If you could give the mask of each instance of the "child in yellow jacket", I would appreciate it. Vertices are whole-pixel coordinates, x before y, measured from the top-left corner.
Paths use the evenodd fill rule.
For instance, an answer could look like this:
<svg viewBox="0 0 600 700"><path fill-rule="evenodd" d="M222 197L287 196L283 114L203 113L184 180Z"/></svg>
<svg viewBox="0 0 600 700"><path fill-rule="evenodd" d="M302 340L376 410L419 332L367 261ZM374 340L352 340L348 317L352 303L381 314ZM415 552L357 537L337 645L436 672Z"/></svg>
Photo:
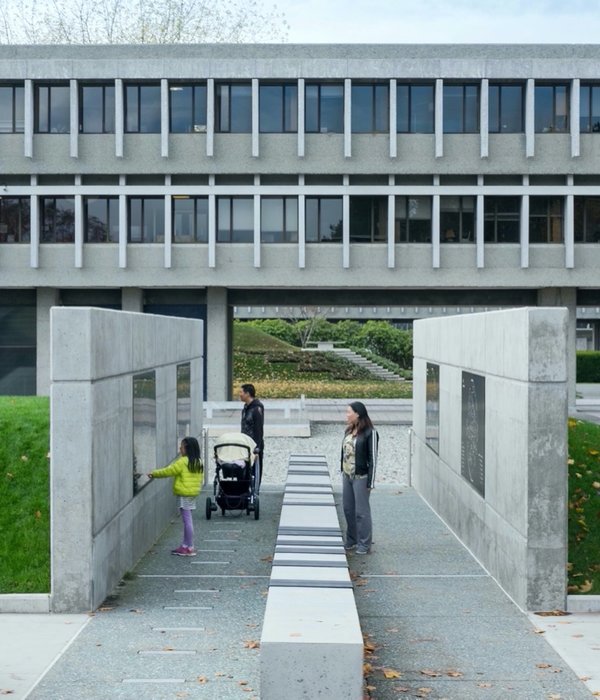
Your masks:
<svg viewBox="0 0 600 700"><path fill-rule="evenodd" d="M147 476L152 479L159 478L174 477L173 486L173 493L178 497L178 504L183 524L183 541L179 547L171 551L172 554L180 556L197 556L194 547L194 534L192 512L196 507L196 499L202 488L204 473L203 463L200 457L200 449L197 439L193 437L186 437L181 441L180 450L180 456L165 468L151 471Z"/></svg>

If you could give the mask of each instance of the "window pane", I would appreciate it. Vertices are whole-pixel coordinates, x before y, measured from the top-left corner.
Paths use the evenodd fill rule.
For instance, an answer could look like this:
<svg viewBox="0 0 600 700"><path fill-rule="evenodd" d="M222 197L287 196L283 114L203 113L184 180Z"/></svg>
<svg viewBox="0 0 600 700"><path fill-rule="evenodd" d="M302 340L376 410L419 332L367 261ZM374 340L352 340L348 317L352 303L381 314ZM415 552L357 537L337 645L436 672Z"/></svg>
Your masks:
<svg viewBox="0 0 600 700"><path fill-rule="evenodd" d="M193 88L190 86L170 86L169 90L170 100L170 131L173 133L190 133L193 129Z"/></svg>
<svg viewBox="0 0 600 700"><path fill-rule="evenodd" d="M319 129L319 89L317 85L307 85L305 93L305 126L306 132L317 132Z"/></svg>
<svg viewBox="0 0 600 700"><path fill-rule="evenodd" d="M595 86L591 90L591 114L590 125L591 131L596 132L600 132L600 87Z"/></svg>
<svg viewBox="0 0 600 700"><path fill-rule="evenodd" d="M375 85L375 131L380 133L389 131L389 89L387 85Z"/></svg>
<svg viewBox="0 0 600 700"><path fill-rule="evenodd" d="M329 132L336 133L343 133L343 86L333 85L322 85L320 95L320 131L323 133Z"/></svg>
<svg viewBox="0 0 600 700"><path fill-rule="evenodd" d="M298 114L297 85L287 85L284 89L284 126L286 131L291 132L297 132Z"/></svg>
<svg viewBox="0 0 600 700"><path fill-rule="evenodd" d="M14 97L15 119L14 117L15 124L14 128L15 132L22 133L24 130L24 88L19 86L20 87L15 87Z"/></svg>
<svg viewBox="0 0 600 700"><path fill-rule="evenodd" d="M192 242L194 238L194 200L190 198L186 199L173 199L173 238L176 243L185 242Z"/></svg>
<svg viewBox="0 0 600 700"><path fill-rule="evenodd" d="M109 235L110 241L118 243L119 239L119 199L115 197L108 199L109 207Z"/></svg>
<svg viewBox="0 0 600 700"><path fill-rule="evenodd" d="M397 116L396 114L397 122L396 127L398 133L405 133L409 131L409 86L405 85L398 85L396 94L397 102Z"/></svg>
<svg viewBox="0 0 600 700"><path fill-rule="evenodd" d="M89 87L85 85L82 89L82 133L102 133L103 129L103 88L100 86Z"/></svg>
<svg viewBox="0 0 600 700"><path fill-rule="evenodd" d="M231 133L250 133L252 129L252 91L250 85L233 85L231 88Z"/></svg>
<svg viewBox="0 0 600 700"><path fill-rule="evenodd" d="M587 86L580 86L580 132L587 132L591 130L590 119L590 99L591 87Z"/></svg>
<svg viewBox="0 0 600 700"><path fill-rule="evenodd" d="M231 236L231 217L230 213L231 207L231 199L226 197L217 198L217 203L218 207L217 212L217 242L226 242L230 240Z"/></svg>
<svg viewBox="0 0 600 700"><path fill-rule="evenodd" d="M206 85L196 85L194 88L194 115L193 132L206 132L207 116L207 90Z"/></svg>
<svg viewBox="0 0 600 700"><path fill-rule="evenodd" d="M86 198L86 207L85 242L108 242L108 207L106 198Z"/></svg>
<svg viewBox="0 0 600 700"><path fill-rule="evenodd" d="M144 85L140 87L140 125L139 129L140 133L160 133L161 125L160 86L152 86Z"/></svg>
<svg viewBox="0 0 600 700"><path fill-rule="evenodd" d="M50 96L51 103L50 106L50 131L53 133L69 133L70 129L70 89L66 86L52 86Z"/></svg>
<svg viewBox="0 0 600 700"><path fill-rule="evenodd" d="M539 133L552 131L553 127L553 113L554 107L553 86L536 86L535 91L535 131Z"/></svg>
<svg viewBox="0 0 600 700"><path fill-rule="evenodd" d="M283 198L263 198L261 201L261 235L262 241L266 243L279 242L283 242L284 238L284 202Z"/></svg>
<svg viewBox="0 0 600 700"><path fill-rule="evenodd" d="M465 98L464 131L467 133L473 133L477 131L479 119L478 118L479 107L478 100L478 90L477 86L470 85L465 87Z"/></svg>
<svg viewBox="0 0 600 700"><path fill-rule="evenodd" d="M13 87L0 87L0 133L13 133Z"/></svg>
<svg viewBox="0 0 600 700"><path fill-rule="evenodd" d="M130 198L129 216L130 242L142 242L142 200L139 198Z"/></svg>
<svg viewBox="0 0 600 700"><path fill-rule="evenodd" d="M410 130L414 133L433 133L434 129L434 91L433 86L411 86L411 123Z"/></svg>
<svg viewBox="0 0 600 700"><path fill-rule="evenodd" d="M352 133L368 133L374 131L373 110L373 86L369 85L352 85L352 111Z"/></svg>
<svg viewBox="0 0 600 700"><path fill-rule="evenodd" d="M568 105L567 101L568 93L566 86L555 86L555 131L564 132L567 130L568 122Z"/></svg>
<svg viewBox="0 0 600 700"><path fill-rule="evenodd" d="M45 86L38 86L37 97L38 95L37 106L38 126L37 131L43 133L47 133L49 130L48 114L49 116L49 88Z"/></svg>
<svg viewBox="0 0 600 700"><path fill-rule="evenodd" d="M196 242L206 243L208 240L208 197L200 197L196 199Z"/></svg>
<svg viewBox="0 0 600 700"><path fill-rule="evenodd" d="M519 133L523 131L523 125L522 90L521 86L502 86L501 91L501 118L500 131L507 133Z"/></svg>
<svg viewBox="0 0 600 700"><path fill-rule="evenodd" d="M295 197L289 197L285 199L286 209L286 239L291 242L297 242L298 238L298 199Z"/></svg>
<svg viewBox="0 0 600 700"><path fill-rule="evenodd" d="M408 226L408 238L409 242L431 242L431 197L409 197L407 200Z"/></svg>
<svg viewBox="0 0 600 700"><path fill-rule="evenodd" d="M319 240L318 229L318 222L319 200L318 198L311 197L307 197L305 201L305 237L307 242L315 242Z"/></svg>
<svg viewBox="0 0 600 700"><path fill-rule="evenodd" d="M5 243L14 243L29 242L30 234L30 202L29 198L7 198L5 197L0 200L0 242Z"/></svg>
<svg viewBox="0 0 600 700"><path fill-rule="evenodd" d="M104 129L105 133L115 133L115 93L114 86L104 86Z"/></svg>
<svg viewBox="0 0 600 700"><path fill-rule="evenodd" d="M445 133L458 133L463 131L464 118L463 115L463 86L444 86L443 93L443 129Z"/></svg>
<svg viewBox="0 0 600 700"><path fill-rule="evenodd" d="M144 242L152 243L164 241L164 198L157 199L147 198L144 201Z"/></svg>
<svg viewBox="0 0 600 700"><path fill-rule="evenodd" d="M372 199L368 197L350 197L350 238L351 242L371 242L372 238Z"/></svg>
<svg viewBox="0 0 600 700"><path fill-rule="evenodd" d="M490 84L488 92L488 128L490 133L496 133L500 132L500 86Z"/></svg>
<svg viewBox="0 0 600 700"><path fill-rule="evenodd" d="M127 85L126 88L126 132L138 132L139 116L138 91L138 86Z"/></svg>
<svg viewBox="0 0 600 700"><path fill-rule="evenodd" d="M324 198L320 200L320 216L319 229L321 241L334 241L341 242L342 238L342 198Z"/></svg>
<svg viewBox="0 0 600 700"><path fill-rule="evenodd" d="M252 242L254 237L253 232L254 228L253 199L249 198L233 198L233 221L232 242Z"/></svg>
<svg viewBox="0 0 600 700"><path fill-rule="evenodd" d="M217 85L217 115L218 131L223 132L228 132L230 123L229 118L230 89L228 85Z"/></svg>
<svg viewBox="0 0 600 700"><path fill-rule="evenodd" d="M261 86L259 103L260 107L260 131L264 133L275 133L283 131L283 86Z"/></svg>

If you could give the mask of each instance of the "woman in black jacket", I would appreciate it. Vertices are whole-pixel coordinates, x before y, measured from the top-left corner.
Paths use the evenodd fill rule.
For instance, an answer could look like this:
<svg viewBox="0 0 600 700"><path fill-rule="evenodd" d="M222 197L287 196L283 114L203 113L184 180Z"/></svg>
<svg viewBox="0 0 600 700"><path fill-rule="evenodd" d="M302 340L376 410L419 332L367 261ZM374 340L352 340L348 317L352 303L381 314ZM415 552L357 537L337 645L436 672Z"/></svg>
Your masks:
<svg viewBox="0 0 600 700"><path fill-rule="evenodd" d="M377 457L378 435L368 415L367 409L362 402L357 401L349 404L346 411L347 426L342 444L341 457L341 467L343 483L343 506L347 527L344 545L347 551L356 550L356 554L368 554L370 549L372 540L372 525L369 498L374 482Z"/></svg>

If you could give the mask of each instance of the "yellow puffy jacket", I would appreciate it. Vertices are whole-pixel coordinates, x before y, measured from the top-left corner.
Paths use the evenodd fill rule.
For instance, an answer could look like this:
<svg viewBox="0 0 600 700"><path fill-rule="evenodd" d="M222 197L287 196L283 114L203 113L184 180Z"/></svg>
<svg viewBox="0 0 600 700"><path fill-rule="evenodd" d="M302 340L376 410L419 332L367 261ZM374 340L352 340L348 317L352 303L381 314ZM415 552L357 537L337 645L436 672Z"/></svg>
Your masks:
<svg viewBox="0 0 600 700"><path fill-rule="evenodd" d="M188 468L188 460L187 456L180 456L169 465L164 468L152 471L151 474L152 478L159 478L174 477L173 488L173 494L179 496L196 497L200 492L202 487L204 475L203 467L200 472L191 472Z"/></svg>

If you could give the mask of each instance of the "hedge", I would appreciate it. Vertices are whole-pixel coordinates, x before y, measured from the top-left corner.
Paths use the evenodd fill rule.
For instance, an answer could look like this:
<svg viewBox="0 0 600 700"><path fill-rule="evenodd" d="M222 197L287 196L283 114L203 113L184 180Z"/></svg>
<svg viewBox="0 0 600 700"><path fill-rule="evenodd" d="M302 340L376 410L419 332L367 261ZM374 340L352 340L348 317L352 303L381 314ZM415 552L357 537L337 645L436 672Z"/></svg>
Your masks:
<svg viewBox="0 0 600 700"><path fill-rule="evenodd" d="M576 381L583 383L600 383L600 351L577 351L577 358Z"/></svg>

